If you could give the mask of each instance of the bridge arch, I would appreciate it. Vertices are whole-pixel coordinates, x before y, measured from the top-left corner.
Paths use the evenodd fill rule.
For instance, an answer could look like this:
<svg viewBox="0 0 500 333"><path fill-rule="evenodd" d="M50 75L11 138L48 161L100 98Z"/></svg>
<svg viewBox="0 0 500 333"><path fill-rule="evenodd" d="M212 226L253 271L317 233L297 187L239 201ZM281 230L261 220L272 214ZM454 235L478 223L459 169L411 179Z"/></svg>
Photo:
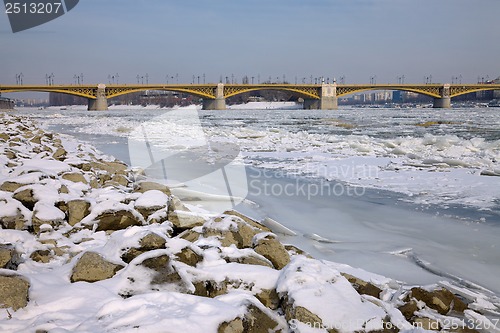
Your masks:
<svg viewBox="0 0 500 333"><path fill-rule="evenodd" d="M25 91L34 92L46 92L51 93L51 92L64 94L82 97L90 99L97 99L96 93L97 89L96 87L81 87L72 89L68 89L64 87L50 86L51 87L25 86L20 86L18 87L11 87L1 90L1 93L8 93L27 92Z"/></svg>
<svg viewBox="0 0 500 333"><path fill-rule="evenodd" d="M369 91L391 90L392 91L404 91L416 93L427 96L435 98L441 98L440 90L443 86L439 84L433 85L417 86L409 86L407 87L399 85L379 85L367 86L365 85L361 86L351 85L341 86L337 86L337 97L341 97L362 92Z"/></svg>
<svg viewBox="0 0 500 333"><path fill-rule="evenodd" d="M483 91L485 91L500 90L500 85L494 85L496 86L486 87L481 87L473 88L466 86L462 87L453 87L451 90L451 97L456 97L462 95Z"/></svg>
<svg viewBox="0 0 500 333"><path fill-rule="evenodd" d="M239 95L244 93L256 91L274 90L291 92L296 94L303 98L316 99L320 99L320 94L317 87L295 87L291 86L281 85L265 84L267 85L251 86L252 87L240 86L237 87L233 86L225 86L224 93L224 98L227 98Z"/></svg>
<svg viewBox="0 0 500 333"><path fill-rule="evenodd" d="M137 92L150 91L169 91L174 92L185 93L193 95L201 98L205 98L214 99L215 95L213 85L204 85L202 86L193 86L193 88L188 87L184 86L174 87L156 86L138 87L128 87L124 86L116 87L110 86L106 87L106 95L108 99L128 94Z"/></svg>

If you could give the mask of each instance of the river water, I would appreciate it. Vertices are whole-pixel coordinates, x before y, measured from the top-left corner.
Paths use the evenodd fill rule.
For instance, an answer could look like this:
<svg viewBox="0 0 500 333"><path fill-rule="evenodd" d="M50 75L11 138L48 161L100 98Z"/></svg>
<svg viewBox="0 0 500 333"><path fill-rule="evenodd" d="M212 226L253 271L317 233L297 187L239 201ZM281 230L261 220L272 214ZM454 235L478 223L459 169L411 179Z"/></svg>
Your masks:
<svg viewBox="0 0 500 333"><path fill-rule="evenodd" d="M412 284L424 284L450 280L472 288L485 288L500 295L500 177L480 174L500 174L500 110L496 108L463 108L446 110L416 109L348 108L332 111L317 111L286 109L203 111L192 108L174 111L181 117L185 114L196 115L196 121L188 126L172 123L171 110L148 108L144 109L115 107L106 112L88 112L79 108L34 110L25 108L16 112L35 118L44 128L73 136L96 146L101 150L129 163L151 157L159 151L165 157L187 141L196 146L200 131L191 129L193 124L200 124L205 139L226 149L227 161L238 155L234 168L243 167L245 173L233 177L247 178L231 189L233 194L244 193L247 199L237 203L237 209L257 219L270 218L292 230L295 235L280 235L285 242L297 245L313 256L358 267ZM175 170L162 164L163 172L174 173L181 169L189 169L195 174L204 173L188 155L177 155L172 161L180 161ZM133 144L139 135L147 139L147 145L139 147ZM223 176L232 178L229 171ZM208 155L200 158L210 160Z"/></svg>

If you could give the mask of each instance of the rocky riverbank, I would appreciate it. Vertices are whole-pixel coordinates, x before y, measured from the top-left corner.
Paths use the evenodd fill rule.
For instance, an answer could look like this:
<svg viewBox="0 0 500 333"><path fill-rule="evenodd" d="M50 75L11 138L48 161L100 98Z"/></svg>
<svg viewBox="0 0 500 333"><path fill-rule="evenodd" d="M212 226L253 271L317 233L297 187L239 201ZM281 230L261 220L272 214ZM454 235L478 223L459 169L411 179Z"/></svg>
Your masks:
<svg viewBox="0 0 500 333"><path fill-rule="evenodd" d="M500 302L497 297L446 283L430 286L407 286L400 282L345 265L314 259L293 246L282 244L272 230L254 220L235 211L215 215L183 202L171 194L167 186L143 179L121 162L100 153L92 147L38 128L28 119L0 113L0 330L7 332L226 332L398 332L420 328L461 332L485 331L499 332L500 324L491 318L500 317Z"/></svg>

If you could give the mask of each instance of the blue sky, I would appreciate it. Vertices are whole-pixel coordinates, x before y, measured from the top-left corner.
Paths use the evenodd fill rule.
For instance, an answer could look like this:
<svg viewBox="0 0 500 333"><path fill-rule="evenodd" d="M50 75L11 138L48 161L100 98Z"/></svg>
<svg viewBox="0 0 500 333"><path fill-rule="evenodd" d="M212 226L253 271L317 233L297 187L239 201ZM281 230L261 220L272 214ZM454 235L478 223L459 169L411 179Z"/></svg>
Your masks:
<svg viewBox="0 0 500 333"><path fill-rule="evenodd" d="M450 82L452 76L462 76L464 82L475 82L478 76L493 78L500 75L500 45L498 35L500 31L500 0L494 0L232 0L82 0L75 8L64 16L41 26L15 34L11 32L6 14L0 12L0 83L15 83L15 73L24 73L24 83L45 83L45 74L55 73L55 83L71 83L75 74L83 73L85 83L108 82L108 75L119 74L119 83L135 83L137 75L148 74L150 83L166 82L165 75L174 76L178 73L180 82L192 82L192 77L205 74L207 83L218 81L220 76L234 76L240 80L243 75L265 78L286 76L289 81L312 76L336 77L345 76L345 83L368 83L371 76L377 76L377 82L397 82L397 77L404 74L406 82L423 82L425 76L432 75L434 82Z"/></svg>

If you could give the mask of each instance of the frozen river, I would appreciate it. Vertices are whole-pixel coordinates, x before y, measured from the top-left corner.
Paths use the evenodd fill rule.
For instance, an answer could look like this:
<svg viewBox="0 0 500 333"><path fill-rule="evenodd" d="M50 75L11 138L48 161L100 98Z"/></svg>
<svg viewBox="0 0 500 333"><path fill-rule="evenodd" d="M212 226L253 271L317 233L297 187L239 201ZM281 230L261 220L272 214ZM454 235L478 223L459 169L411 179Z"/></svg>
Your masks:
<svg viewBox="0 0 500 333"><path fill-rule="evenodd" d="M362 268L410 283L424 284L448 279L471 286L478 285L500 294L500 189L500 177L483 174L500 174L500 110L495 108L416 109L347 108L334 111L312 111L288 109L251 110L240 107L236 110L216 111L183 110L191 114L195 113L207 140L238 148L240 152L240 163L246 167L248 190L247 198L236 208L258 219L269 217L291 229L295 235L281 235L285 241L297 245L314 256ZM79 108L35 110L25 109L17 112L35 117L44 128L71 135L93 144L103 151L129 163L138 157L138 150L130 150L129 139L144 134L151 144L167 151L180 148L164 137L193 138L197 133L165 120L170 110L146 109L121 109L117 107L105 112L88 112Z"/></svg>

